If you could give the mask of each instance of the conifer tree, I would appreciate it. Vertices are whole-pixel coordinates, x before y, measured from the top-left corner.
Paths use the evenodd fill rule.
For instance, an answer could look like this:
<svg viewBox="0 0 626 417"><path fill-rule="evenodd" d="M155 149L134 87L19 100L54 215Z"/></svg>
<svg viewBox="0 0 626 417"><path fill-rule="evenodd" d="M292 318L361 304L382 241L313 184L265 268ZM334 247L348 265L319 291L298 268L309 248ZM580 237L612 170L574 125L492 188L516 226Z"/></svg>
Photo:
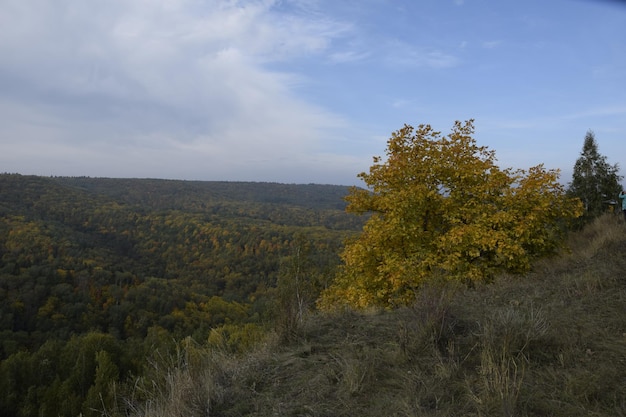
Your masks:
<svg viewBox="0 0 626 417"><path fill-rule="evenodd" d="M610 200L616 200L618 195L621 190L620 183L622 177L618 175L619 169L617 164L612 165L607 162L606 156L599 154L598 147L593 130L589 130L586 134L583 147L580 156L575 163L573 171L573 179L569 186L568 195L579 198L583 203L585 211L581 219L583 223L592 219L605 212L609 206Z"/></svg>

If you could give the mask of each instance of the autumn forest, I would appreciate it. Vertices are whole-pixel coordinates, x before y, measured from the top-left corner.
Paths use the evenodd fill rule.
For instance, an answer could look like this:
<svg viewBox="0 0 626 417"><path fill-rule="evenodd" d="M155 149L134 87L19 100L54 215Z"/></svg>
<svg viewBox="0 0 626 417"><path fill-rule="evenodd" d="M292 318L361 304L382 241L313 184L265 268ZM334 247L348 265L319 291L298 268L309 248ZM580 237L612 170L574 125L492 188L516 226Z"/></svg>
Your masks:
<svg viewBox="0 0 626 417"><path fill-rule="evenodd" d="M345 213L346 187L325 185L292 185L264 183L201 182L136 179L53 178L0 174L0 260L0 360L1 415L30 415L30 410L47 410L46 415L87 415L100 405L102 387L143 372L146 358L155 352L167 350L174 340L191 337L200 344L217 335L235 352L254 342L255 335L260 336L281 307L277 305L280 278L296 266L307 278L300 291L302 301L311 304L328 284L339 261L338 252L344 239L362 228L362 219Z"/></svg>

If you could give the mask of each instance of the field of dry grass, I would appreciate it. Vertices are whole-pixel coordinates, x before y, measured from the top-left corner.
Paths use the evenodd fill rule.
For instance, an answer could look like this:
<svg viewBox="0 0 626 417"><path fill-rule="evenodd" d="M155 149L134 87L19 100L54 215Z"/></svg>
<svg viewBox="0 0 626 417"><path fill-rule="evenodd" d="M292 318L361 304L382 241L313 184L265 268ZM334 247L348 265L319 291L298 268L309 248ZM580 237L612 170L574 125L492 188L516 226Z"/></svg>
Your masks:
<svg viewBox="0 0 626 417"><path fill-rule="evenodd" d="M264 343L243 356L183 341L177 354L152 363L153 375L120 390L119 410L107 410L107 415L158 416L464 416L600 416L613 417L626 416L626 225L614 216L604 217L570 237L570 253L537 263L532 273L522 276L500 276L494 283L470 289L451 284L425 287L413 306L392 311L311 313L288 339L271 334Z"/></svg>

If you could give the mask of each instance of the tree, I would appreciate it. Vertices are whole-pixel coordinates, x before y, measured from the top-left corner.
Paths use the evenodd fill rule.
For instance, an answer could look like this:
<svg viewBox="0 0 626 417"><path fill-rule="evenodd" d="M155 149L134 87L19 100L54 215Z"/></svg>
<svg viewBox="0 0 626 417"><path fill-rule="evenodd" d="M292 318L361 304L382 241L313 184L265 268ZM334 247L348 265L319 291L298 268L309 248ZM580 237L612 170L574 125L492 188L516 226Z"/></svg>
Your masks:
<svg viewBox="0 0 626 417"><path fill-rule="evenodd" d="M274 312L277 329L281 337L287 340L296 334L303 322L306 314L314 304L315 300L319 294L316 288L317 273L313 267L312 256L312 243L303 233L297 233L290 244L290 254L281 260L281 265L277 281Z"/></svg>
<svg viewBox="0 0 626 417"><path fill-rule="evenodd" d="M96 367L94 381L93 385L88 390L85 401L82 406L84 416L91 416L106 415L107 412L111 412L115 406L115 384L119 379L119 369L107 351L101 350L95 354Z"/></svg>
<svg viewBox="0 0 626 417"><path fill-rule="evenodd" d="M357 175L367 184L368 189L353 187L347 197L347 211L359 214L371 213L360 235L347 243L342 254L343 265L332 286L323 293L320 304L323 309L343 302L354 307L377 306L391 306L410 303L421 284L436 277L467 282L489 279L497 271L523 272L529 270L533 258L554 253L563 242L564 222L579 216L582 210L579 200L566 197L557 170L547 170L541 165L525 170L500 169L496 164L495 152L477 144L473 138L474 129L472 120L463 123L456 122L450 134L444 137L426 124L415 129L407 124L388 140L385 160L376 156L369 172Z"/></svg>
<svg viewBox="0 0 626 417"><path fill-rule="evenodd" d="M620 182L623 177L618 175L619 169L617 164L611 165L607 162L607 158L599 153L597 144L594 133L591 130L586 133L582 151L574 166L573 173L573 179L568 188L568 194L574 197L578 197L583 203L585 211L582 221L586 222L607 211L609 201L617 199L617 196L621 190Z"/></svg>

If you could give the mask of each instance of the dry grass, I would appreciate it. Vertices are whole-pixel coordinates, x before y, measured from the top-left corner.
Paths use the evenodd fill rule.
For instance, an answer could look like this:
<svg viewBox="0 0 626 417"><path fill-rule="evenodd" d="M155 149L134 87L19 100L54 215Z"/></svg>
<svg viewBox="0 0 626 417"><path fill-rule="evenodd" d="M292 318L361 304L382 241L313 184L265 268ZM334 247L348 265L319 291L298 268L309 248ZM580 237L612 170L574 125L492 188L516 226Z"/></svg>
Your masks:
<svg viewBox="0 0 626 417"><path fill-rule="evenodd" d="M501 416L589 416L626 417L626 233L626 226L612 217L604 217L570 239L571 251L561 257L538 263L534 272L523 276L502 276L492 284L469 289L446 285L431 286L420 293L413 306L389 312L344 312L310 315L302 325L297 338L285 344L275 337L245 356L187 344L168 363L156 366L153 376L137 383L120 415L145 416Z"/></svg>

